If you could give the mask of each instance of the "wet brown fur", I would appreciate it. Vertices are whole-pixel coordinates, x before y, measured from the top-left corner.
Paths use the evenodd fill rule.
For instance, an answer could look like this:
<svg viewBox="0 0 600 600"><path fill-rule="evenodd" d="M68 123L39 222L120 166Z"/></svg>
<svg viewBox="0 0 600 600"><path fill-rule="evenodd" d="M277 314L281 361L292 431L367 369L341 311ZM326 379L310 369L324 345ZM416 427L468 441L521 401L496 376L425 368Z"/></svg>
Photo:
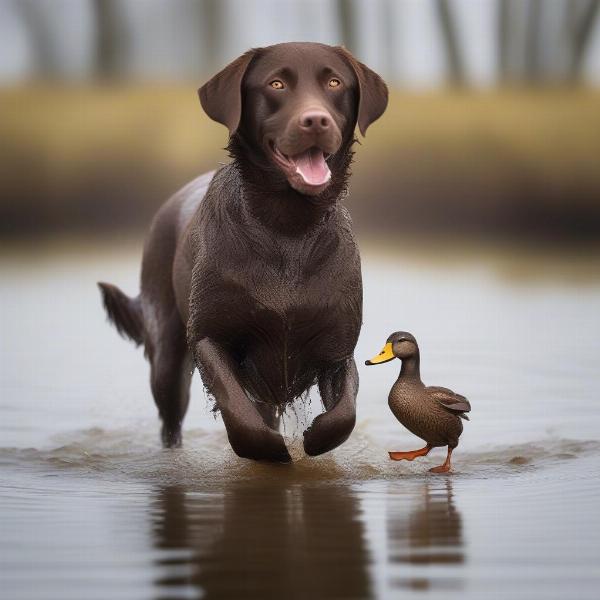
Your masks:
<svg viewBox="0 0 600 600"><path fill-rule="evenodd" d="M303 436L307 454L320 454L344 442L354 427L358 378L353 356L362 321L362 289L359 254L352 232L350 218L340 201L346 193L356 123L363 130L384 111L388 95L382 80L342 49L318 44L284 44L244 54L200 89L200 97L207 114L230 128L229 149L233 162L190 183L164 205L154 219L144 249L140 296L131 300L109 283L101 285L108 314L119 330L138 343L142 341L151 364L151 388L163 423L162 437L165 447L181 444L181 426L188 404L191 372L195 363L223 418L231 446L238 455L255 459L290 460L278 428L278 415L287 404L305 396L308 389L317 383L325 409ZM331 132L341 132L339 146L328 160L332 175L329 185L317 194L305 194L292 189L281 172L269 161L263 137L263 125L276 133L293 129L297 114L307 102L320 104L331 116ZM292 99L278 105L260 86L265 68L280 65L296 76ZM321 67L334 67L348 88L335 96L319 92ZM321 141L333 145L333 138Z"/></svg>

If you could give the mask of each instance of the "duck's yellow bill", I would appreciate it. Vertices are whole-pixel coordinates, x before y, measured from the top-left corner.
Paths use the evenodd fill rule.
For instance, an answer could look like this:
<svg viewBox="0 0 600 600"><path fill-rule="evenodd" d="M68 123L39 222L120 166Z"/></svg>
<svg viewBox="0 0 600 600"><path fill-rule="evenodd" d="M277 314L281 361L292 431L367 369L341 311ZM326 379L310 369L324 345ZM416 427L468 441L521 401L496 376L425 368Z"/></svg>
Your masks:
<svg viewBox="0 0 600 600"><path fill-rule="evenodd" d="M365 362L366 365L372 365L384 363L394 359L395 357L393 353L392 346L392 342L387 342L381 352L373 358Z"/></svg>

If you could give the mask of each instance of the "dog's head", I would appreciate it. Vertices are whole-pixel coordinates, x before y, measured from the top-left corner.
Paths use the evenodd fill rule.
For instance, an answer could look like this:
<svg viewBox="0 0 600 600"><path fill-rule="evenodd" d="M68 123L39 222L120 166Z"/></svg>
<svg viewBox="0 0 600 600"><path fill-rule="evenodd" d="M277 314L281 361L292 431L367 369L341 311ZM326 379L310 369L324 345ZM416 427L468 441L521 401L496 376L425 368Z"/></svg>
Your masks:
<svg viewBox="0 0 600 600"><path fill-rule="evenodd" d="M228 127L230 136L242 136L246 148L257 155L247 157L255 163L273 166L284 176L291 187L303 194L314 196L324 191L330 185L332 160L343 147L349 148L354 137L354 130L357 124L363 136L371 123L381 116L387 105L387 87L378 75L356 59L344 48L315 43L286 43L248 51L219 72L198 91L204 111L214 120Z"/></svg>

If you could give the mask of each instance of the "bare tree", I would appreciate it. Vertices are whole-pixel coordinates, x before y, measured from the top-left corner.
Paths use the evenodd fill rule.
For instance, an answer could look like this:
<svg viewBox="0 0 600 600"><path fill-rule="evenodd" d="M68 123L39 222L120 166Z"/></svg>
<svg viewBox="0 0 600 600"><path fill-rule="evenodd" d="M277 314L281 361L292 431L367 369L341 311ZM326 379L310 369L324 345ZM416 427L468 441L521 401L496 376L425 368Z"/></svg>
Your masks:
<svg viewBox="0 0 600 600"><path fill-rule="evenodd" d="M458 34L454 15L449 0L436 0L435 5L439 23L445 48L445 53L448 69L448 76L451 83L459 86L465 84L465 73L464 64L460 50Z"/></svg>
<svg viewBox="0 0 600 600"><path fill-rule="evenodd" d="M527 78L531 81L536 82L542 79L541 48L541 43L543 0L529 0L528 7L525 55L525 73Z"/></svg>
<svg viewBox="0 0 600 600"><path fill-rule="evenodd" d="M337 0L337 13L340 25L340 31L343 45L349 50L354 53L357 51L355 35L354 11L352 0Z"/></svg>
<svg viewBox="0 0 600 600"><path fill-rule="evenodd" d="M202 33L204 40L204 63L206 71L209 72L220 66L222 46L224 34L223 25L223 0L203 0L199 6L202 13L201 17L203 22Z"/></svg>
<svg viewBox="0 0 600 600"><path fill-rule="evenodd" d="M123 24L120 13L118 0L92 0L92 5L95 18L95 75L101 79L107 79L115 77L119 71L124 52L124 46L126 39L123 29Z"/></svg>
<svg viewBox="0 0 600 600"><path fill-rule="evenodd" d="M48 8L34 0L21 0L14 3L28 33L29 42L33 50L34 64L34 72L37 77L51 77L60 75L61 71L61 62L57 54L52 32L47 22L47 16L46 9Z"/></svg>
<svg viewBox="0 0 600 600"><path fill-rule="evenodd" d="M510 80L512 76L511 59L511 43L513 30L511 26L512 22L511 0L498 0L497 5L497 47L498 69L498 76L501 82L506 82Z"/></svg>
<svg viewBox="0 0 600 600"><path fill-rule="evenodd" d="M382 0L381 13L380 15L382 27L382 35L381 46L385 55L384 69L385 75L393 81L396 75L396 56L397 48L395 43L395 15L394 8L395 0Z"/></svg>
<svg viewBox="0 0 600 600"><path fill-rule="evenodd" d="M551 80L578 80L581 76L581 72L590 43L600 6L600 0L565 0L561 3L538 0L498 0L497 5L498 74L500 81L508 81L520 78L534 83ZM524 25L519 24L524 20Z"/></svg>
<svg viewBox="0 0 600 600"><path fill-rule="evenodd" d="M572 54L570 68L570 78L576 80L580 78L582 68L589 45L594 27L598 14L600 6L600 0L589 0L583 11L579 19L573 17L572 32Z"/></svg>

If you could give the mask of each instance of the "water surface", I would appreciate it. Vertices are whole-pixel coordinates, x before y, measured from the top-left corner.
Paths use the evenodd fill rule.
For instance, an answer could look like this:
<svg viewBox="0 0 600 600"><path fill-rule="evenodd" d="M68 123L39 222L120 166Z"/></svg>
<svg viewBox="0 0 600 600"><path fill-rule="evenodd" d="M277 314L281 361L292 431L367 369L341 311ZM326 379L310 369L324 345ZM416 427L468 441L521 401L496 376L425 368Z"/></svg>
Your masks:
<svg viewBox="0 0 600 600"><path fill-rule="evenodd" d="M357 350L359 364L379 351L390 331L407 328L417 336L422 348L422 375L426 382L450 387L468 396L474 409L455 455L454 471L450 476L428 475L427 468L444 461L441 449L414 463L391 463L386 451L417 448L420 441L401 428L388 411L386 397L400 363L360 369L358 428L344 447L317 459L303 457L299 431L320 408L316 397L285 418L285 434L296 462L291 465L257 464L237 458L229 448L221 421L214 418L200 384L196 379L181 450L161 450L158 441L158 425L148 386L148 368L140 350L121 340L105 322L94 281L105 278L132 293L137 289L139 246L62 247L39 254L7 254L1 259L0 466L0 588L7 599L328 598L596 598L600 579L600 418L598 408L600 341L600 279L580 266L575 282L553 274L552 259L519 260L517 277L487 258L456 263L363 251L365 290L364 328Z"/></svg>

